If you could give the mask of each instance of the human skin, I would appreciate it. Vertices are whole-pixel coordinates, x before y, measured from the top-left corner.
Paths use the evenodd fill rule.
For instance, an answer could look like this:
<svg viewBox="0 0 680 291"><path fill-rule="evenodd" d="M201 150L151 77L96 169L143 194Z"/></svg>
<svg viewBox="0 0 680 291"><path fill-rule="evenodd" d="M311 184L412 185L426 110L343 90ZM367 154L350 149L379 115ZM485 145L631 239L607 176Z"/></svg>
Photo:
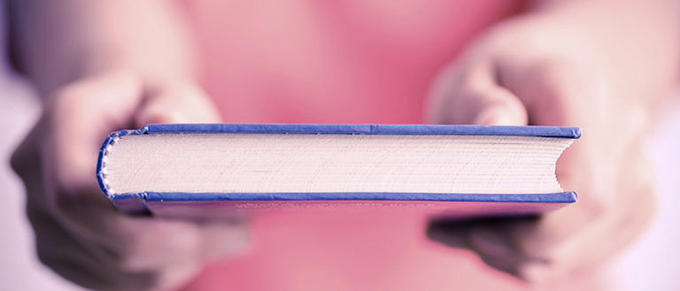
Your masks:
<svg viewBox="0 0 680 291"><path fill-rule="evenodd" d="M656 111L677 80L680 61L680 37L677 2L607 1L594 2L583 1L575 3L550 3L533 12L501 23L468 48L466 52L440 75L434 90L430 107L432 122L439 123L496 125L540 125L579 126L584 134L559 160L556 173L563 189L578 192L579 200L575 205L532 219L507 220L503 219L457 223L441 221L433 224L429 231L430 237L448 245L473 249L489 265L537 284L569 279L575 273L589 271L629 243L652 217L654 202L651 168L643 152L643 137Z"/></svg>
<svg viewBox="0 0 680 291"><path fill-rule="evenodd" d="M198 223L127 216L117 211L99 189L93 175L96 157L103 139L113 130L138 127L151 123L219 123L220 118L212 103L193 80L191 52L178 18L166 1L21 1L13 2L15 40L20 67L37 87L44 101L42 117L12 157L12 166L25 183L27 195L26 212L35 232L37 253L40 260L63 277L85 287L98 290L165 290L174 288L188 281L209 261L239 253L248 245L248 231L243 223Z"/></svg>
<svg viewBox="0 0 680 291"><path fill-rule="evenodd" d="M550 3L522 16L500 24L481 37L437 79L432 99L432 121L440 123L521 124L581 126L585 134L560 160L557 173L565 189L578 191L580 203L532 221L477 222L464 225L434 224L429 235L437 241L474 250L490 265L531 281L550 281L594 265L623 246L638 233L652 213L651 185L639 142L655 108L676 77L678 58L677 4L671 1L655 3L593 1L573 4ZM220 122L216 110L194 80L191 40L170 1L90 1L86 0L48 1L15 0L13 4L16 50L19 67L36 85L45 102L43 116L13 157L12 164L27 185L27 212L36 233L38 255L43 262L64 277L86 287L103 290L162 289L176 287L192 277L205 262L237 253L246 242L246 232L241 225L211 225L128 217L116 211L102 195L94 178L94 158L104 137L113 130L165 122Z"/></svg>

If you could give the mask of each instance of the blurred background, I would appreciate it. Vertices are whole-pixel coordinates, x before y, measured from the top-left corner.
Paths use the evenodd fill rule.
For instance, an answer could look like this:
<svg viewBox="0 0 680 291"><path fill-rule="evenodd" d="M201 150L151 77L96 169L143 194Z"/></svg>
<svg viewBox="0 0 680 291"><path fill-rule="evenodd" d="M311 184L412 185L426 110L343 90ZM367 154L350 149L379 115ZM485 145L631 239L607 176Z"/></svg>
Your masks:
<svg viewBox="0 0 680 291"><path fill-rule="evenodd" d="M0 69L0 285L2 290L81 290L79 288L62 279L47 268L41 265L35 254L32 231L24 213L24 199L23 186L9 167L9 160L11 153L36 120L40 112L40 105L31 86L11 70L6 59L4 11L0 11ZM639 239L633 243L629 249L610 262L606 268L607 280L611 290L678 290L680 284L680 248L680 229L676 226L680 218L680 212L676 208L680 203L680 150L680 88L672 97L671 104L659 118L658 125L649 132L647 150L653 161L657 181L659 206L657 216L653 223ZM0 10L4 7L0 0Z"/></svg>

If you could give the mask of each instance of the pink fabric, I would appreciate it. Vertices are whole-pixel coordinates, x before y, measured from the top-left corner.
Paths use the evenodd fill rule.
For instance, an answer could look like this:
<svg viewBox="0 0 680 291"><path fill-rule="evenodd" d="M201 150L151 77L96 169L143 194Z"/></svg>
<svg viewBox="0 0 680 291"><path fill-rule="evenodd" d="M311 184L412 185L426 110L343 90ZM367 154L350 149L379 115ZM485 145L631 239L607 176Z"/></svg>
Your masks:
<svg viewBox="0 0 680 291"><path fill-rule="evenodd" d="M518 1L378 0L304 1L300 0L228 1L196 0L185 3L202 48L204 85L217 103L226 122L301 123L421 123L428 87L438 70L449 61L480 31L502 18L517 12L519 5ZM511 277L489 269L470 252L450 249L428 241L425 235L426 222L408 217L310 217L302 215L257 217L252 222L252 246L248 253L238 258L215 263L184 290L453 290L463 287L468 290L522 290L523 285Z"/></svg>
<svg viewBox="0 0 680 291"><path fill-rule="evenodd" d="M481 30L518 9L518 1L383 0L293 1L236 1L196 0L187 4L201 41L205 86L219 105L226 122L391 123L423 123L423 101L434 75L462 49Z"/></svg>

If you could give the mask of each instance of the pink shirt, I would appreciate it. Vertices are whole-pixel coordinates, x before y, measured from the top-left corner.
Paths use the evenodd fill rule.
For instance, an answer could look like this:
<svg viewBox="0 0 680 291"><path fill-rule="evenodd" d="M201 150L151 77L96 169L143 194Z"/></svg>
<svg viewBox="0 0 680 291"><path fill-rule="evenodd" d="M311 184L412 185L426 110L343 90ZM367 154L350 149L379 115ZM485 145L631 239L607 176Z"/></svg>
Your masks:
<svg viewBox="0 0 680 291"><path fill-rule="evenodd" d="M521 4L516 1L382 0L361 0L319 1L289 0L237 1L197 0L184 3L198 36L203 60L203 79L205 88L219 106L225 122L292 123L423 123L424 98L436 73L456 56L473 37L500 19L519 12ZM300 215L257 216L251 223L252 245L247 254L211 265L184 290L454 290L462 287L467 290L518 290L526 287L513 278L488 268L471 252L451 249L430 241L425 237L426 222L408 217L320 217Z"/></svg>

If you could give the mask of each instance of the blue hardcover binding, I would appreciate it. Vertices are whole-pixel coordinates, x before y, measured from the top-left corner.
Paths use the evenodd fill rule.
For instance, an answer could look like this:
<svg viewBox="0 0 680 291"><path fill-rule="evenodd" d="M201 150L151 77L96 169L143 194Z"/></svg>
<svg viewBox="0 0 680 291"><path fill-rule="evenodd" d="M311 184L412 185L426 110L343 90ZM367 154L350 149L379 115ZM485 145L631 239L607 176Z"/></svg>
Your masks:
<svg viewBox="0 0 680 291"><path fill-rule="evenodd" d="M553 210L575 202L577 198L576 193L570 192L543 194L477 194L455 193L299 193L164 193L150 192L126 194L112 194L106 185L103 159L115 139L127 135L177 134L186 133L282 134L323 134L414 135L479 135L532 136L576 139L581 136L580 128L570 127L528 126L484 126L462 125L332 125L310 124L152 124L138 130L124 130L111 133L104 142L100 151L97 167L97 176L101 189L118 208L129 213L151 213L161 216L203 216L207 217L241 215L274 210L292 210L296 211L323 210L330 208L363 209L368 208L372 210L376 208L404 211L409 209L434 215L453 217L466 217L488 215L508 215L540 213Z"/></svg>

